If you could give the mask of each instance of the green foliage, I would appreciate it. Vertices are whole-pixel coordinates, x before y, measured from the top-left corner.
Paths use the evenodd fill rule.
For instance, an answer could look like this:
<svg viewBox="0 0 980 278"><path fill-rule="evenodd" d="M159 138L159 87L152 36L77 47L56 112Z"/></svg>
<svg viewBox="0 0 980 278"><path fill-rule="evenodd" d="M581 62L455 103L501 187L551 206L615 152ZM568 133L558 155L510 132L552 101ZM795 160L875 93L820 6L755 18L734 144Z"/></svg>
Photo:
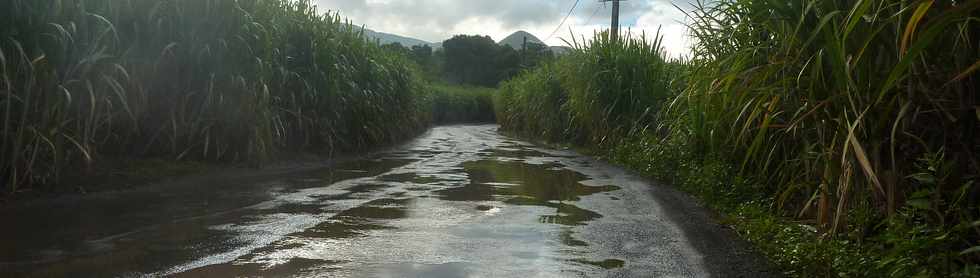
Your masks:
<svg viewBox="0 0 980 278"><path fill-rule="evenodd" d="M506 79L506 74L501 70L516 62L514 54L505 52L489 36L479 36L457 35L443 43L444 53L446 59L444 70L449 80L461 83L483 86L494 86L501 80Z"/></svg>
<svg viewBox="0 0 980 278"><path fill-rule="evenodd" d="M525 45L525 49L515 49L522 55L520 67L522 69L532 68L543 63L554 60L555 55L547 45L529 42Z"/></svg>
<svg viewBox="0 0 980 278"><path fill-rule="evenodd" d="M968 195L975 181L971 180L959 185L955 193L950 194L942 192L943 187L955 187L948 184L955 167L941 149L938 153L927 153L916 165L917 172L909 176L919 183L918 190L908 195L904 207L884 223L885 229L876 239L890 247L880 251L884 258L877 266L884 271L890 271L892 276L911 277L930 277L957 274L963 277L975 277L980 273L976 267L957 273L955 267L975 263L977 248L975 238L980 222L962 221L976 218L976 206L971 212L967 203L971 201ZM970 271L973 275L965 275Z"/></svg>
<svg viewBox="0 0 980 278"><path fill-rule="evenodd" d="M611 142L618 142L619 136L647 130L655 122L656 114L663 103L674 94L674 87L679 85L680 64L666 61L658 44L649 44L642 38L628 38L620 42L609 41L604 34L598 34L588 46L576 45L573 51L557 61L548 63L502 84L500 95L497 101L498 113L502 126L515 132L538 136L543 135L545 139L602 145Z"/></svg>
<svg viewBox="0 0 980 278"><path fill-rule="evenodd" d="M663 139L659 136L637 136L625 140L607 152L608 158L618 164L626 166L641 173L676 185L683 190L697 196L709 206L725 214L727 223L733 225L742 237L750 241L788 276L801 277L825 276L832 277L976 277L979 269L975 263L971 263L969 257L976 249L960 251L956 246L971 244L965 241L980 226L980 222L960 222L952 226L935 225L923 220L934 217L935 212L920 204L934 203L910 201L895 217L879 224L884 230L879 233L849 238L831 238L816 229L809 219L790 220L773 213L771 208L776 198L758 190L757 184L738 175L736 165L720 157L701 158L695 155L684 135L672 134ZM943 160L935 154L924 160L919 167L928 173L931 164ZM852 218L856 218L861 212L851 211ZM931 181L930 173L919 177ZM966 201L965 197L957 201Z"/></svg>
<svg viewBox="0 0 980 278"><path fill-rule="evenodd" d="M914 192L919 183L906 177L915 170L915 161L925 153L943 148L955 149L956 155L945 158L958 165L969 165L979 142L968 126L977 126L975 116L971 114L977 98L967 95L975 84L952 79L980 58L971 31L976 24L969 14L979 6L975 3L952 6L948 3L932 5L933 1L900 2L892 1L865 1L844 5L829 1L722 1L716 5L695 11L692 29L702 41L695 49L695 68L684 94L668 112L693 132L698 147L736 158L741 172L767 182L770 193L788 196L779 206L803 211L804 207L788 200L808 198L824 188L839 195L830 197L840 212L863 205L873 206L883 214L892 212L900 206L898 196ZM977 168L959 167L952 175L961 178L975 175ZM842 230L845 219L836 217L835 223L826 223L829 229ZM719 37L734 45L719 46L717 41Z"/></svg>
<svg viewBox="0 0 980 278"><path fill-rule="evenodd" d="M472 87L467 87L444 84L436 84L431 86L432 119L436 123L491 123L495 122L493 97L495 90L490 88Z"/></svg>
<svg viewBox="0 0 980 278"><path fill-rule="evenodd" d="M505 45L499 45L487 36L457 35L443 43L443 51L438 53L444 56L443 70L446 80L457 83L488 87L495 87L502 81L517 75L522 68L534 66L550 59L553 55L547 47L540 45L530 44L527 49L517 50Z"/></svg>
<svg viewBox="0 0 980 278"><path fill-rule="evenodd" d="M660 45L660 34L655 34L653 43L648 43L646 38L633 38L629 36L619 41L612 41L604 34L596 35L587 47L575 45L576 50L572 52L562 65L560 71L561 81L569 96L566 105L575 125L580 127L581 133L588 142L601 146L606 143L618 142L617 135L630 134L646 130L656 123L655 118L661 106L676 94L674 89L681 84L672 83L681 79L676 78L682 70L679 64L667 61Z"/></svg>
<svg viewBox="0 0 980 278"><path fill-rule="evenodd" d="M752 241L790 276L867 277L977 277L980 260L980 219L977 154L980 146L976 69L980 69L979 1L834 1L812 0L776 1L722 0L696 6L690 14L690 31L696 40L691 59L682 65L669 63L641 48L630 49L630 43L605 42L600 34L592 43L550 65L525 73L503 85L496 106L502 128L526 135L582 144L599 150L614 161L651 176L671 182L696 195L712 207L730 215L742 236Z"/></svg>
<svg viewBox="0 0 980 278"><path fill-rule="evenodd" d="M556 70L559 66L555 63L548 63L532 71L528 71L516 78L502 84L497 96L493 101L498 123L506 130L527 136L553 141L561 141L572 133L570 122L571 118L564 109L564 105L567 101L567 92L562 88Z"/></svg>
<svg viewBox="0 0 980 278"><path fill-rule="evenodd" d="M690 27L697 41L687 88L665 113L670 129L688 130L697 161L710 154L737 166L739 176L759 182L758 190L773 198L771 206L778 214L813 220L815 228L829 237L881 250L881 268L869 268L884 276L949 276L979 262L977 255L958 254L976 244L980 231L960 228L978 219L975 182L980 169L976 161L980 140L976 133L977 84L972 74L980 57L980 46L976 43L980 2L916 1L748 1L728 0L695 9ZM922 159L932 162L927 167L917 162ZM909 207L920 211L909 216ZM833 269L839 273L855 269Z"/></svg>
<svg viewBox="0 0 980 278"><path fill-rule="evenodd" d="M0 118L3 140L0 150L0 173L9 193L41 184L56 183L65 169L87 169L102 156L166 157L179 160L242 161L261 163L283 150L349 151L391 142L419 131L428 124L423 88L413 63L366 40L358 29L343 22L336 14L321 15L308 0L175 0L171 1L137 0L43 1L15 0L0 2Z"/></svg>
<svg viewBox="0 0 980 278"><path fill-rule="evenodd" d="M410 47L406 47L397 42L381 45L381 48L389 52L401 55L417 64L423 74L424 79L431 81L439 81L442 73L440 57L443 52L433 52L431 47L427 45L415 45Z"/></svg>
<svg viewBox="0 0 980 278"><path fill-rule="evenodd" d="M430 46L426 45L419 46L418 44L409 48L409 58L416 62L423 70L426 74L434 79L434 77L438 77L441 71L438 59Z"/></svg>

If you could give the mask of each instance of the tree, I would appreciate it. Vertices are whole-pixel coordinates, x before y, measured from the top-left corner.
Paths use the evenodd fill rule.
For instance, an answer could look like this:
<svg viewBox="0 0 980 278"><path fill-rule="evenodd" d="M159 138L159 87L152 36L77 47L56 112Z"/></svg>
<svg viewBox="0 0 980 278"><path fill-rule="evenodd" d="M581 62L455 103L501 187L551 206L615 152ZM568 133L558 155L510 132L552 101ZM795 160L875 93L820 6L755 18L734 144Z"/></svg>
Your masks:
<svg viewBox="0 0 980 278"><path fill-rule="evenodd" d="M528 43L525 50L524 49L522 64L520 65L524 68L531 68L535 67L543 62L554 59L554 55L548 46L542 44L536 43Z"/></svg>
<svg viewBox="0 0 980 278"><path fill-rule="evenodd" d="M421 65L425 67L432 62L432 58L433 52L431 47L427 45L413 45L410 51L411 55L410 57Z"/></svg>
<svg viewBox="0 0 980 278"><path fill-rule="evenodd" d="M494 81L494 86L501 81L507 80L517 75L521 69L522 58L520 52L508 46L500 46L495 56Z"/></svg>
<svg viewBox="0 0 980 278"><path fill-rule="evenodd" d="M549 59L553 59L553 54L547 46L540 44L529 43L525 49L516 50L509 46L499 45L487 36L458 35L443 43L445 64L443 70L447 79L451 82L493 87L502 81L509 79L519 73L521 69L533 67Z"/></svg>
<svg viewBox="0 0 980 278"><path fill-rule="evenodd" d="M481 36L457 35L443 43L444 52L446 61L444 70L450 80L459 83L465 83L484 86L495 86L500 80L496 78L497 72L497 67L495 60L499 50L499 46L488 36Z"/></svg>
<svg viewBox="0 0 980 278"><path fill-rule="evenodd" d="M440 74L442 72L440 68L441 64L437 60L436 53L434 53L432 48L428 45L416 45L411 47L409 57L419 65L425 73L428 78L437 78Z"/></svg>
<svg viewBox="0 0 980 278"><path fill-rule="evenodd" d="M382 49L384 49L407 56L410 52L408 48L404 47L401 43L397 42L391 42L393 43L385 44L381 45Z"/></svg>

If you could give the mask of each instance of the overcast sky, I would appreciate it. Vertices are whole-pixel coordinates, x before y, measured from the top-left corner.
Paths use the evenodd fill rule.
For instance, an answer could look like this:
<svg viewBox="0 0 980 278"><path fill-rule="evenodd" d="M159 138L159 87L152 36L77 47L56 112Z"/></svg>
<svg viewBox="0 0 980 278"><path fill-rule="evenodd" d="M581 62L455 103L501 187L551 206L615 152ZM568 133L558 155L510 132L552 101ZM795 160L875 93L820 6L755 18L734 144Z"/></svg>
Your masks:
<svg viewBox="0 0 980 278"><path fill-rule="evenodd" d="M550 45L565 45L561 38L570 39L569 28L579 37L584 35L588 38L597 30L607 29L610 23L611 3L601 3L597 0L581 0L569 18L553 37L549 37L572 7L576 0L314 0L321 11L337 11L357 24L378 31L412 37L432 42L440 42L456 34L472 34L488 35L497 41L518 30L525 30L540 38ZM661 24L664 37L664 47L673 55L686 54L690 43L683 24L684 14L673 6L672 2L685 9L690 9L690 0L623 0L620 19L623 30L630 29L634 33L646 32L650 37Z"/></svg>

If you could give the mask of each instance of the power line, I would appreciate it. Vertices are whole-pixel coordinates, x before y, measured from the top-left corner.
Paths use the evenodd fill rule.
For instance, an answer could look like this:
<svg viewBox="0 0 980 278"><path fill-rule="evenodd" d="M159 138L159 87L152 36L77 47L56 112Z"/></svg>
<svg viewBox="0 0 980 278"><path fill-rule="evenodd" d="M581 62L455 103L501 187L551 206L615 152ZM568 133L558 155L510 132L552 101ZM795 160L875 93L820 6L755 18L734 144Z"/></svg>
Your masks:
<svg viewBox="0 0 980 278"><path fill-rule="evenodd" d="M596 6L596 8L584 25L584 26L588 26L601 9L605 7L605 3L602 3L604 4L600 6Z"/></svg>
<svg viewBox="0 0 980 278"><path fill-rule="evenodd" d="M579 3L580 0L576 0L572 7L567 14L560 23L550 35L544 40L546 41L550 40L560 29L566 21L568 18L573 12Z"/></svg>

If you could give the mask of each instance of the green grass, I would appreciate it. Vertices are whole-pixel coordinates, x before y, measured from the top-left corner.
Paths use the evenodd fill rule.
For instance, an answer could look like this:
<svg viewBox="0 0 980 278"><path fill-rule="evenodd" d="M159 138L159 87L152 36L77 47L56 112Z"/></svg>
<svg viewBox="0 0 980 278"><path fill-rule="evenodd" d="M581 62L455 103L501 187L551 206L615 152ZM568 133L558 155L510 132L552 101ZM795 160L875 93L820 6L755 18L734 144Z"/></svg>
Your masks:
<svg viewBox="0 0 980 278"><path fill-rule="evenodd" d="M561 88L556 70L559 66L554 63L546 63L535 70L524 73L518 77L503 83L497 95L494 99L494 104L497 120L503 129L523 135L553 141L562 141L561 139L571 135L574 130L570 130L571 117L565 111L564 103L567 99L567 93Z"/></svg>
<svg viewBox="0 0 980 278"><path fill-rule="evenodd" d="M414 64L367 41L357 28L344 22L337 14L320 14L309 1L265 0L133 0L47 1L13 0L0 2L0 128L4 137L0 149L0 173L6 192L17 192L41 184L58 183L65 172L89 168L105 157L142 157L181 160L263 163L283 151L348 152L388 143L415 134L430 123L425 86Z"/></svg>
<svg viewBox="0 0 980 278"><path fill-rule="evenodd" d="M976 69L980 68L978 1L848 1L798 0L792 1L723 0L698 5L690 13L690 31L696 42L689 60L666 61L656 45L633 41L609 42L603 33L557 62L528 72L504 84L496 100L498 117L505 130L547 140L578 143L644 174L668 181L701 198L706 204L729 215L737 229L790 276L863 277L867 276L910 277L976 276L980 259L980 209L977 204L980 143Z"/></svg>
<svg viewBox="0 0 980 278"><path fill-rule="evenodd" d="M441 83L434 83L428 87L432 94L430 94L432 106L431 110L433 122L440 124L463 123L491 123L495 122L493 96L497 89L489 88L452 85Z"/></svg>
<svg viewBox="0 0 980 278"><path fill-rule="evenodd" d="M678 63L665 61L659 44L648 44L641 38L628 37L622 42L609 41L605 35L599 35L587 46L573 42L574 50L557 61L545 64L501 85L500 96L496 101L498 122L509 131L556 141L564 141L601 145L618 140L620 136L648 130L653 127L646 125L654 122L660 108L680 85L682 79L679 75L682 66Z"/></svg>
<svg viewBox="0 0 980 278"><path fill-rule="evenodd" d="M977 0L954 5L945 1L860 1L846 5L836 1L721 1L693 12L691 29L697 41L687 87L666 112L672 132L684 132L697 159L715 153L733 166L734 173L758 182L757 191L766 193L769 208L779 215L808 220L822 234L876 251L881 257L874 265L862 267L892 276L946 276L980 261L975 252L966 252L976 244L980 231L976 230L977 204L969 200L976 192L978 137L975 132L978 121L975 78L971 73L980 57L977 42Z"/></svg>

